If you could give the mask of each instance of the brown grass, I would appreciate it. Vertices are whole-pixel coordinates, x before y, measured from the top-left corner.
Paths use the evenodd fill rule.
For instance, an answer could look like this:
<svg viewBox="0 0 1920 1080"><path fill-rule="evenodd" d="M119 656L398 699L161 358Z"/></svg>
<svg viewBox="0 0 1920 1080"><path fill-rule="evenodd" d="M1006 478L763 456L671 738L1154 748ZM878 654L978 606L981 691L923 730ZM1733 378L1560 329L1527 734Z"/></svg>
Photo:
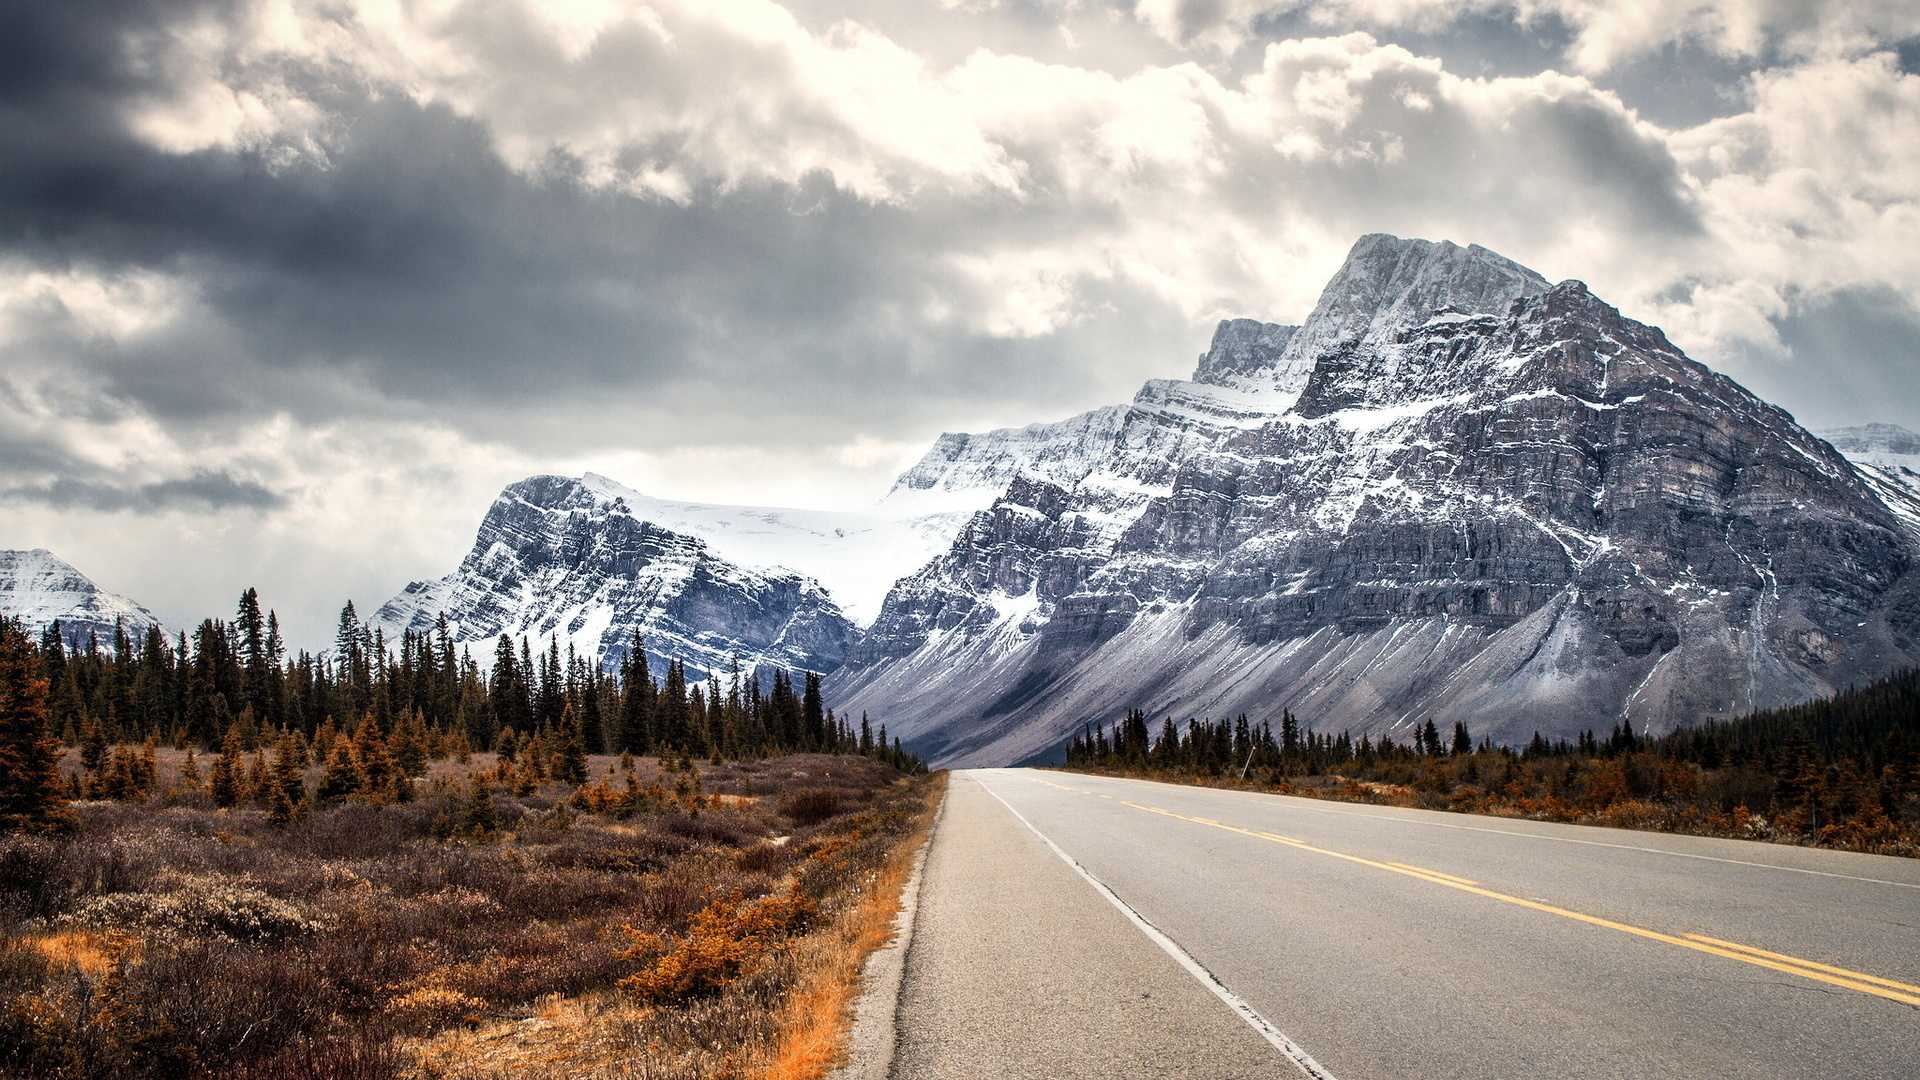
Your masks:
<svg viewBox="0 0 1920 1080"><path fill-rule="evenodd" d="M860 901L813 941L803 980L790 997L779 1028L785 1033L763 1075L766 1080L814 1080L839 1062L861 988L859 977L867 956L891 941L903 891L912 871L915 853L930 833L935 811L945 791L946 774L941 772L923 790L925 810L911 832L891 850L869 884L862 888Z"/></svg>
<svg viewBox="0 0 1920 1080"><path fill-rule="evenodd" d="M412 803L320 805L294 824L274 827L258 805L218 811L198 792L165 789L175 763L162 756L160 789L145 801L80 803L78 830L65 837L0 837L0 1077L301 1077L310 1080L397 1080L402 1077L733 1077L818 1075L830 1059L866 942L883 940L899 878L893 870L924 829L936 781L908 778L867 759L803 755L700 768L706 798L653 800L602 815L572 804L573 789L548 782L518 796L492 789L493 831L478 836L461 823L473 807L465 772L437 768ZM641 786L664 774L644 759L635 765ZM601 759L589 786L617 762Z"/></svg>

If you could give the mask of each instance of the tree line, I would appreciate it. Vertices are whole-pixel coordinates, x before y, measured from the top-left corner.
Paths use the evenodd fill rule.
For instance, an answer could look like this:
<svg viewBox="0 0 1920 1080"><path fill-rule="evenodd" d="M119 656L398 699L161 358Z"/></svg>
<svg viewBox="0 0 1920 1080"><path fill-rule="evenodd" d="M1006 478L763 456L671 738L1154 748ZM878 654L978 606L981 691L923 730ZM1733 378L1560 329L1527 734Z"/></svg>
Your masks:
<svg viewBox="0 0 1920 1080"><path fill-rule="evenodd" d="M492 751L510 759L532 754L555 779L577 770L546 764L606 753L738 760L805 752L866 755L908 772L924 771L924 763L863 714L856 723L825 707L817 672L745 671L736 660L724 677L701 679L675 658L657 678L640 635L611 671L550 640L544 650L502 634L484 671L465 646L457 649L444 617L430 633L404 632L396 643L360 618L350 601L341 612L334 650L324 655L286 649L274 611L263 610L255 589L241 595L234 620L206 619L193 631L170 638L156 627L135 638L117 626L112 641L69 642L56 622L35 638L17 620L0 620L0 783L0 819L14 786L25 805L41 798L42 760L80 746L85 791L63 780L60 796L137 792L155 745L220 753L222 760L269 749L324 765L339 747L358 745L377 775L390 743L404 755L397 772L414 776L412 758Z"/></svg>
<svg viewBox="0 0 1920 1080"><path fill-rule="evenodd" d="M1463 721L1445 731L1429 718L1402 737L1317 733L1284 710L1279 731L1265 722L1162 719L1156 734L1139 709L1109 726L1086 725L1065 746L1067 767L1156 778L1259 784L1300 794L1372 802L1822 844L1899 854L1920 854L1920 670L1909 670L1823 700L1693 725L1653 738L1618 724L1603 737L1586 730L1571 741L1534 736L1521 748L1476 741Z"/></svg>

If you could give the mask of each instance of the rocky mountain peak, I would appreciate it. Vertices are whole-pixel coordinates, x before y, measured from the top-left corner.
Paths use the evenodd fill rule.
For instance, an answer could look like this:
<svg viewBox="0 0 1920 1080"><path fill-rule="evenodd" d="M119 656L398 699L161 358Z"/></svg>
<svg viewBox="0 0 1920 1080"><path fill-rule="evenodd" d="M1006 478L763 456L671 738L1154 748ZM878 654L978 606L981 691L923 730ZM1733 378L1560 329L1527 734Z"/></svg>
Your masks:
<svg viewBox="0 0 1920 1080"><path fill-rule="evenodd" d="M1847 457L1729 379L1688 358L1657 328L1633 321L1573 280L1558 284L1483 248L1374 235L1361 238L1301 328L1241 319L1220 324L1192 382L1152 380L1134 400L1113 439L1077 440L1069 430L1020 429L945 463L1007 478L1000 497L963 527L949 552L897 584L851 662L828 682L840 707L879 713L936 763L1046 760L1084 722L1141 707L1156 716L1302 716L1320 729L1403 736L1426 717L1512 742L1627 724L1652 730L1823 695L1920 660L1920 488L1901 433L1879 429L1835 434ZM1032 467L1072 448L1073 471Z"/></svg>
<svg viewBox="0 0 1920 1080"><path fill-rule="evenodd" d="M1285 391L1304 388L1318 358L1338 350L1369 347L1390 341L1401 332L1426 322L1437 312L1447 311L1469 315L1506 315L1516 300L1546 293L1551 286L1546 279L1531 269L1480 246L1400 238L1385 234L1369 234L1358 239L1341 268L1326 285L1312 314L1291 337L1273 366L1275 386Z"/></svg>
<svg viewBox="0 0 1920 1080"><path fill-rule="evenodd" d="M725 671L732 662L829 671L838 666L859 632L816 580L782 568L745 566L717 554L705 541L643 519L642 497L598 476L581 477L535 476L509 486L498 496L479 528L473 548L454 572L439 580L414 582L380 609L374 619L396 638L402 631L429 632L443 615L456 642L484 643L500 635L562 639L591 661L610 665L626 655L636 632L643 634L655 659L677 658L701 669Z"/></svg>

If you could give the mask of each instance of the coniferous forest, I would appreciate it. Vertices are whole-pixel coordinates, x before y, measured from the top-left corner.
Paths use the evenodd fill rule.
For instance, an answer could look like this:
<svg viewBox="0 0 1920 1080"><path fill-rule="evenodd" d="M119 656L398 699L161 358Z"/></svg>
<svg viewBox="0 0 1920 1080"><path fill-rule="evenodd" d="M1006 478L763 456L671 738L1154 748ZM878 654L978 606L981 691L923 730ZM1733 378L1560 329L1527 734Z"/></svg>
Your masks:
<svg viewBox="0 0 1920 1080"><path fill-rule="evenodd" d="M171 640L155 628L135 642L120 632L112 642L68 643L55 624L38 638L38 668L48 683L51 730L64 744L88 747L90 772L101 745L146 743L211 752L233 739L249 752L289 735L310 743L362 735L369 722L386 738L424 745L433 756L533 745L545 752L679 754L718 759L759 758L787 752L858 753L913 771L920 763L863 718L857 727L822 707L818 674L775 671L763 678L736 668L723 679L691 681L684 663L672 660L658 677L649 667L644 641L637 638L618 671L606 671L549 641L544 649L501 635L484 669L467 648L456 650L444 621L433 634L406 634L396 643L360 620L351 602L341 612L334 648L323 657L304 651L288 656L273 612L263 612L256 591L248 589L232 622L210 619Z"/></svg>
<svg viewBox="0 0 1920 1080"><path fill-rule="evenodd" d="M1280 730L1246 721L1162 720L1156 731L1138 710L1105 729L1088 725L1065 749L1069 769L1269 790L1341 800L1774 841L1912 856L1920 855L1920 671L1908 671L1828 699L1682 728L1662 737L1645 737L1618 726L1603 738L1587 731L1572 742L1535 737L1523 748L1477 743L1465 722L1444 731L1431 720L1413 726L1402 740L1321 733L1284 711Z"/></svg>

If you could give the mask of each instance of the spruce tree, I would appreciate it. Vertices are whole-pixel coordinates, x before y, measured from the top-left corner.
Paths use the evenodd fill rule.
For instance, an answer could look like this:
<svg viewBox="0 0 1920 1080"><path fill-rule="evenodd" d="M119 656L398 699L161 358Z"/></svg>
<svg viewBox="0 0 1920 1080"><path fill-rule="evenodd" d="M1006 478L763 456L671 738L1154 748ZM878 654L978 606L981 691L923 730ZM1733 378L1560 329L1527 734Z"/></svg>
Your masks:
<svg viewBox="0 0 1920 1080"><path fill-rule="evenodd" d="M353 756L363 780L362 793L377 801L386 796L396 780L395 769L377 718L370 712L364 715L353 736Z"/></svg>
<svg viewBox="0 0 1920 1080"><path fill-rule="evenodd" d="M577 786L586 783L588 773L587 752L579 720L571 704L563 707L561 728L557 735L558 746L555 751L553 767L556 779Z"/></svg>
<svg viewBox="0 0 1920 1080"><path fill-rule="evenodd" d="M239 768L240 741L237 731L230 727L222 744L221 751L212 768L210 787L211 798L217 807L226 808L234 806L239 800L239 788L242 778L237 775Z"/></svg>
<svg viewBox="0 0 1920 1080"><path fill-rule="evenodd" d="M304 771L306 764L306 754L296 734L290 733L282 737L276 749L274 769L270 786L278 790L289 805L297 810L306 800Z"/></svg>
<svg viewBox="0 0 1920 1080"><path fill-rule="evenodd" d="M316 794L319 799L326 800L344 799L360 793L366 784L353 756L351 743L345 738L333 740L333 748L325 763Z"/></svg>
<svg viewBox="0 0 1920 1080"><path fill-rule="evenodd" d="M469 795L461 820L462 830L475 837L484 837L494 832L498 827L498 820L492 800L490 786L477 777L471 777Z"/></svg>

